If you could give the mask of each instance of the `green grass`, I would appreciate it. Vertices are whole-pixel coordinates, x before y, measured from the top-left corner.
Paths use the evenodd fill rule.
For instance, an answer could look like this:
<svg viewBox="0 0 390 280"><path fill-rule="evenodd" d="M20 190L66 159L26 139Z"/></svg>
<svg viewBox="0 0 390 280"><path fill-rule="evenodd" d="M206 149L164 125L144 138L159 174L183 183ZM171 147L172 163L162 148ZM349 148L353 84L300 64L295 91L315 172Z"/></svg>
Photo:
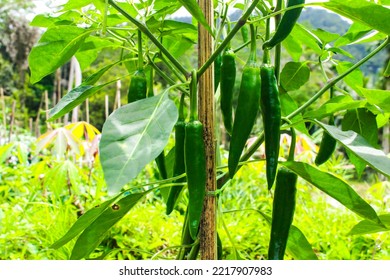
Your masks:
<svg viewBox="0 0 390 280"><path fill-rule="evenodd" d="M50 245L62 237L77 219L80 205L87 210L102 202L108 198L101 168L97 164L91 174L88 168L77 166L76 179L71 180L71 187L68 180L53 180L48 178L48 170L61 163L49 157L42 157L42 161L29 164L25 162L13 163L4 160L0 165L0 259L21 260L69 259L74 240L57 250L51 249ZM389 232L350 237L347 232L362 219L317 189L299 179L298 186L296 211L293 224L303 232L320 260L369 260L390 259L390 236ZM267 255L270 227L258 211L271 215L272 193L268 192L264 176L264 161L245 165L219 196L219 208L218 231L223 243L223 259L267 259ZM186 203L185 194L174 212L169 217L165 213L165 205L160 195L156 192L148 195L143 199L116 225L112 228L101 244L90 257L101 259L175 259L180 241ZM389 193L388 182L373 181L369 183L362 180L357 180L351 184L368 203L381 215L389 208ZM155 180L156 170L153 163L134 182L134 186L147 180ZM321 168L332 170L343 164L340 159L334 158L332 162ZM354 178L351 174L338 170L339 175ZM286 259L293 258L287 254ZM76 197L79 203L75 203Z"/></svg>

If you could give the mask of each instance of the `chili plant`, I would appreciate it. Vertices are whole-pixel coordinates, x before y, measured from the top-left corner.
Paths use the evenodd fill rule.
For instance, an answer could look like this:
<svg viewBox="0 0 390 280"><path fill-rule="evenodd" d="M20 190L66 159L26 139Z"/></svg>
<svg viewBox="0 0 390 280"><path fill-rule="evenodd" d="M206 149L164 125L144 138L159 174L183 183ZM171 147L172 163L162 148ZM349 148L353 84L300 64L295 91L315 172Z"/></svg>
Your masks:
<svg viewBox="0 0 390 280"><path fill-rule="evenodd" d="M383 19L390 18L390 10L376 1L354 0L333 0L306 4L302 1L244 0L244 5L229 1L207 1L213 8L218 20L212 21L194 0L178 1L161 0L149 1L77 1L69 0L56 15L38 15L31 23L46 29L29 56L32 83L38 82L75 56L84 70L105 50L118 50L112 62L85 79L81 85L68 92L49 112L49 122L58 119L93 95L118 79L131 76L128 104L114 111L104 123L100 145L100 158L107 186L112 198L90 210L80 217L64 236L51 247L58 248L77 237L70 259L88 258L111 228L147 195L164 195L167 202L167 215L175 210L176 201L189 196L178 259L196 259L202 243L198 230L201 213L207 214L208 209L202 209L204 197L221 197L229 193L229 181L234 182L236 172L251 159L254 154L265 141L266 172L254 175L266 178L270 190L276 177L275 201L272 218L265 212L257 210L272 228L271 240L279 240L281 244L270 243L270 258L283 259L285 249L291 257L298 259L313 259L317 258L304 234L305 230L292 226L293 220L294 199L285 195L295 195L295 181L297 177L322 191L362 218L377 230L386 230L389 223L386 214L378 216L374 209L344 180L311 162L295 161L292 153L287 161L279 158L280 134L287 130L309 135L308 126L320 129L346 153L360 175L367 166L388 178L390 174L390 160L378 146L378 129L388 124L389 111L388 100L390 94L389 90L365 88L359 68L389 45L390 25ZM205 97L196 90L198 83L214 64L215 86L206 93L217 101L222 93L221 106L224 123L231 136L228 170L217 157L217 170L206 170L204 166L216 151L205 150L208 137L214 128L219 128L218 117L208 116L214 123L212 130L197 120L197 98L201 105ZM305 6L321 7L347 18L353 22L349 30L340 36L323 30L314 30L296 22ZM176 147L169 151L175 155L175 164L166 164L166 175L161 174L159 181L148 181L136 188L128 188L127 184L132 180L150 163L158 157L160 164L175 129ZM213 44L214 50L205 63L198 65L187 59L196 43ZM305 101L295 99L292 93L300 89L310 81L312 72L319 73L323 80L310 88ZM354 44L366 44L372 46L371 52L357 62L345 47ZM242 71L240 93L236 107L234 83L235 67L235 62L249 61ZM199 24L197 25L178 21L170 17L183 6ZM114 67L123 67L123 76L108 82L102 82L102 77ZM206 191L206 174L218 174L216 191ZM168 86L152 97L155 75ZM237 21L230 17L233 5L243 12ZM205 43L199 30L204 30L215 42ZM186 116L188 99L191 107L189 122L183 131ZM293 187L281 197L278 190L286 184ZM285 64L281 59L282 47L290 56ZM304 51L311 52L316 59L305 60ZM332 90L331 98L325 103L321 97ZM263 56L262 67L256 63L256 56ZM275 33L266 22L275 20ZM235 210L220 208L219 215L223 219L223 212ZM261 116L264 126L256 124ZM199 56L205 46L199 45ZM327 118L336 122L323 123ZM250 40L247 30L251 26ZM222 55L223 65L218 66ZM361 228L355 232L365 233ZM251 49L247 55L247 44ZM252 135L254 140L247 144Z"/></svg>

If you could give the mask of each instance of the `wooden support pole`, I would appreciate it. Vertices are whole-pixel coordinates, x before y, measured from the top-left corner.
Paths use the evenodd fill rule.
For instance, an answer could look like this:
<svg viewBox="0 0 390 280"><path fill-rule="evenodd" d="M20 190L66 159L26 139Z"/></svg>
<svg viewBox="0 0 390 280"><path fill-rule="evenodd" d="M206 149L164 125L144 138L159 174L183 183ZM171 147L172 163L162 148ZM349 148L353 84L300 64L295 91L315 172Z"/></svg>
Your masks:
<svg viewBox="0 0 390 280"><path fill-rule="evenodd" d="M214 90L213 67L211 65L200 78L198 87L199 95L199 118L204 127L204 137L206 153L206 170L207 174L206 189L206 195L203 208L203 213L200 226L200 256L202 260L213 260L217 259L217 249L216 242L217 238L216 223L216 197L211 195L207 195L207 193L216 191L216 176L215 153L214 112ZM206 62L213 52L213 39L210 33L199 23L198 40L198 60L200 68ZM204 14L209 26L213 26L213 1L207 0L198 0L199 5Z"/></svg>

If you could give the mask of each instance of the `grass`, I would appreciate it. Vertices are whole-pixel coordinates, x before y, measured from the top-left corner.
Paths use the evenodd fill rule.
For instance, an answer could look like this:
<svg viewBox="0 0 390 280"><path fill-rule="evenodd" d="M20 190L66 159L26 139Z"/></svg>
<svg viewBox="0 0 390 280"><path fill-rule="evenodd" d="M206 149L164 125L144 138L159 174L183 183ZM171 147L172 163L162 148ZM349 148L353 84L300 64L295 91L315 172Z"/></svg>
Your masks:
<svg viewBox="0 0 390 280"><path fill-rule="evenodd" d="M90 175L90 169L75 165L70 168L76 168L77 179L70 180L49 180L45 183L45 176L51 167L61 163L49 156L33 163L5 160L0 165L0 259L21 260L69 259L74 240L57 250L50 249L50 245L63 236L76 220L81 209L80 205L87 210L108 199L101 169L97 164ZM302 230L320 260L378 260L390 259L390 245L389 232L350 237L347 232L362 219L317 189L299 179L296 211L293 224ZM219 209L218 230L223 246L223 259L267 259L267 255L270 227L257 210L271 216L272 194L267 191L264 175L264 161L245 165L219 196ZM164 201L158 193L151 193L133 208L118 224L113 227L91 257L101 259L175 259L180 241L186 203L185 195L177 208L170 216L166 216ZM389 206L388 182L374 182L370 184L361 180L356 180L352 184L365 200L370 203L379 214L385 213ZM146 178L154 179L156 171L154 165L150 165L133 183L138 184ZM322 168L331 170L343 164L340 158L333 158L331 162ZM10 155L16 155L20 149L15 148ZM351 174L339 174L349 178L354 178ZM286 259L293 259L287 253ZM344 171L335 170L340 173Z"/></svg>

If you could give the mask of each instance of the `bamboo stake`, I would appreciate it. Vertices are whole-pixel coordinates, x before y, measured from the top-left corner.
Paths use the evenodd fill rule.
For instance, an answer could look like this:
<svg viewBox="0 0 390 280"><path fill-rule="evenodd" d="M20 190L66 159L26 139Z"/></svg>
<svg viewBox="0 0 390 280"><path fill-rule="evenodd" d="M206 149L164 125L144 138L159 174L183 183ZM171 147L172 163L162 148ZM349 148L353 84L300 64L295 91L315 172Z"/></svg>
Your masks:
<svg viewBox="0 0 390 280"><path fill-rule="evenodd" d="M11 114L10 123L9 132L8 143L12 142L11 141L15 119L16 103L15 99L12 104Z"/></svg>
<svg viewBox="0 0 390 280"><path fill-rule="evenodd" d="M199 118L204 127L204 137L206 153L206 172L207 176L206 187L206 193L214 192L216 188L215 144L214 123L214 95L213 66L211 65L200 78L198 87L199 91ZM206 195L203 208L203 212L200 227L200 254L202 260L213 260L217 259L217 248L216 244L217 240L216 221L216 197L213 195ZM213 52L213 39L210 33L199 23L198 36L198 59L200 67L207 61ZM213 26L213 1L207 0L199 0L198 2L201 9L202 10L209 25Z"/></svg>
<svg viewBox="0 0 390 280"><path fill-rule="evenodd" d="M5 100L4 91L2 87L0 87L0 91L1 101L3 117L3 124L5 130L6 128L7 123L6 120L6 111Z"/></svg>

